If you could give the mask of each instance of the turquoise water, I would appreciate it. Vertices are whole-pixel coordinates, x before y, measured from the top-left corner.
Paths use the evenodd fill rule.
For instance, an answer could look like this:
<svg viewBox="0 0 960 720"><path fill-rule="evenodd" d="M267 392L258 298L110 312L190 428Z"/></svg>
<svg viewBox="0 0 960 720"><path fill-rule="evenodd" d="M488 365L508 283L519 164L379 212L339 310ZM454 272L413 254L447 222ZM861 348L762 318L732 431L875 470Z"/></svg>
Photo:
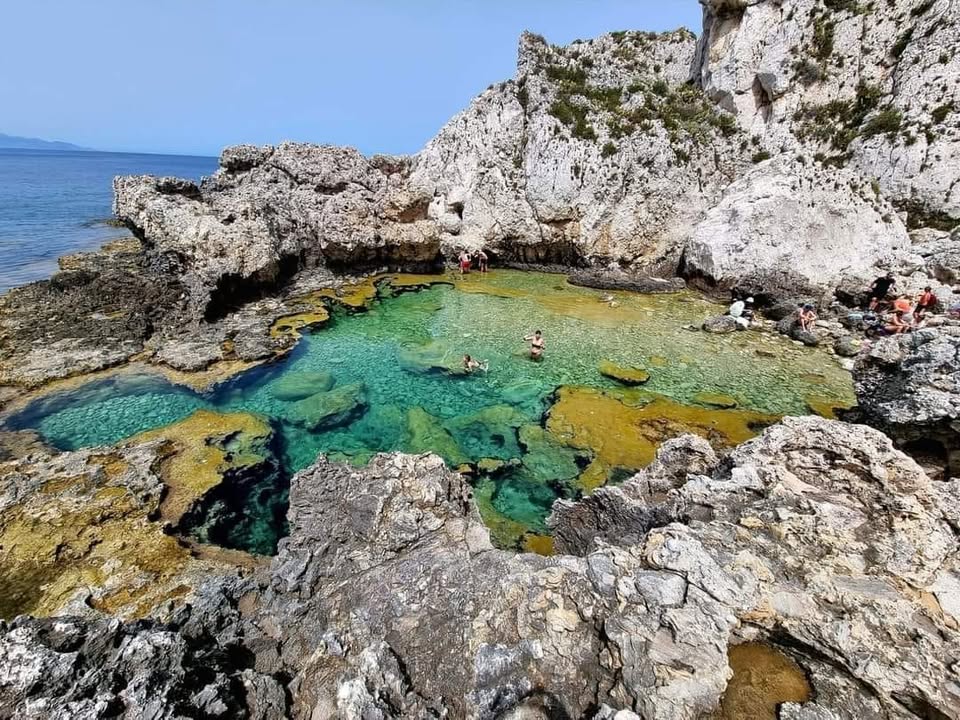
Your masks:
<svg viewBox="0 0 960 720"><path fill-rule="evenodd" d="M850 378L824 354L747 332L722 337L684 329L719 309L696 295L644 296L570 288L560 276L504 271L414 292L396 293L383 283L379 297L366 311L352 314L336 309L328 326L308 334L284 361L254 369L204 395L147 375L118 375L44 398L9 420L9 426L37 429L48 442L65 449L116 443L137 433L177 421L200 408L258 413L269 418L277 431L284 470L290 474L312 463L319 452L360 464L379 451L439 452L453 466L492 458L508 465L491 471L485 485L489 509L535 533L545 533L544 520L554 499L579 495L577 476L591 463L592 451L540 432L560 386L586 386L614 392L621 386L597 373L601 360L646 368L652 377L643 391L690 405L704 391L733 396L743 410L779 415L807 413L810 399L842 403L851 399ZM317 425L301 400L290 399L290 383L317 382L294 396L334 388L319 398L328 405L331 391L357 404ZM542 362L531 362L523 336L537 329L543 329L548 349ZM467 375L458 373L464 352L488 362L489 370ZM760 348L776 348L776 358L757 355ZM618 477L638 468L615 468Z"/></svg>
<svg viewBox="0 0 960 720"><path fill-rule="evenodd" d="M107 226L102 221L112 217L112 181L115 175L145 174L168 175L197 179L213 173L217 166L217 158L167 155L70 151L0 149L0 292L14 286L48 277L57 267L57 258L63 255L96 248L107 240L130 235L125 230Z"/></svg>

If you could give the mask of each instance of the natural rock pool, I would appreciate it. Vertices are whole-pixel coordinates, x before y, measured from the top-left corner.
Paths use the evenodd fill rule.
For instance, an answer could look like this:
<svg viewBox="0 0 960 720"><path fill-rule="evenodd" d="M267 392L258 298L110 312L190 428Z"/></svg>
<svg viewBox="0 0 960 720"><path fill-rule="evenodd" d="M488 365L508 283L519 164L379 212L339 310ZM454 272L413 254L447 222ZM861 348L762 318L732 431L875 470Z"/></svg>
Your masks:
<svg viewBox="0 0 960 720"><path fill-rule="evenodd" d="M500 546L549 551L545 519L555 498L576 496L608 482L616 482L649 463L659 442L684 432L698 432L719 446L742 442L780 417L853 404L851 378L826 352L799 347L778 337L753 331L717 336L687 329L723 309L696 294L644 295L576 288L559 275L497 270L487 275L436 277L398 276L364 284L351 298L323 300L333 310L322 328L307 334L285 360L259 367L201 394L153 374L119 373L43 396L6 420L10 429L36 429L46 441L62 449L111 444L183 420L199 409L253 413L267 418L275 431L271 447L281 469L258 483L242 483L201 512L186 513L183 528L204 539L257 552L270 553L283 532L287 477L313 462L319 453L361 464L380 451L435 452L472 475L479 507ZM545 333L546 353L541 362L531 361L523 337L539 328ZM247 517L210 533L210 514L223 513L223 502ZM322 320L326 314L319 305L316 313L278 320L277 331ZM488 371L462 372L462 356L467 353L490 364ZM627 373L632 384L643 380L643 370L650 377L643 385L627 385L609 376Z"/></svg>

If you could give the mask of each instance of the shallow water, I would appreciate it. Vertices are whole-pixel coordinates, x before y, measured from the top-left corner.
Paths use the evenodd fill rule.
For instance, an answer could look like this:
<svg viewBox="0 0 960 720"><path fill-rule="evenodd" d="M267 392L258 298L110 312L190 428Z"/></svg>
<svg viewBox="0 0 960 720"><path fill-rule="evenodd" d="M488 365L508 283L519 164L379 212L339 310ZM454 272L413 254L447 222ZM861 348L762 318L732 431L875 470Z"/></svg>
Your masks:
<svg viewBox="0 0 960 720"><path fill-rule="evenodd" d="M336 308L328 325L306 335L288 359L246 373L206 394L199 394L150 375L117 375L43 398L9 420L10 427L37 429L49 443L64 449L115 443L139 432L181 420L199 408L260 413L270 419L278 433L284 469L289 474L311 464L319 452L360 464L379 451L439 452L453 466L486 461L473 474L481 510L501 545L544 548L545 518L556 497L575 497L604 482L619 480L648 462L657 442L690 429L724 445L739 442L779 415L809 413L809 403L845 405L853 401L850 377L827 354L752 331L718 336L683 329L723 310L693 293L655 296L603 292L569 286L561 276L500 270L413 292L400 292L381 282L378 296L363 313ZM326 389L331 380L340 398L357 395L365 404L326 418L320 426L303 418L316 412L288 398ZM600 375L597 368L603 360L648 370L651 379L642 389L626 388ZM531 362L522 337L542 328L548 346L543 361ZM456 374L464 352L489 362L488 372ZM705 392L736 401L736 409L716 409ZM290 389L290 382L317 386ZM331 395L316 396L329 405Z"/></svg>

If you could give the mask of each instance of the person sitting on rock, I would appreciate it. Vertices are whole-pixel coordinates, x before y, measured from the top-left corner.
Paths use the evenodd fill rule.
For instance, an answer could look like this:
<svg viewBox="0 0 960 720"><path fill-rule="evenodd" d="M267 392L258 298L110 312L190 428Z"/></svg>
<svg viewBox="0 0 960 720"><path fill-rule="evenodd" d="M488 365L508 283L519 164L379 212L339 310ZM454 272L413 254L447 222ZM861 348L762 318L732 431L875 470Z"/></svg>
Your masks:
<svg viewBox="0 0 960 720"><path fill-rule="evenodd" d="M932 291L932 286L927 286L919 296L915 310L914 315L917 321L922 321L928 312L932 312L938 301L937 297Z"/></svg>
<svg viewBox="0 0 960 720"><path fill-rule="evenodd" d="M905 314L911 313L912 309L912 305L910 299L905 295L898 296L894 302L893 309L896 311L901 311Z"/></svg>
<svg viewBox="0 0 960 720"><path fill-rule="evenodd" d="M488 361L479 361L473 358L469 354L465 354L463 360L464 369L467 373L471 373L477 370L482 370L486 371L488 368Z"/></svg>
<svg viewBox="0 0 960 720"><path fill-rule="evenodd" d="M471 262L471 256L466 250L462 250L458 258L459 262L459 270L461 275L468 274L470 270Z"/></svg>
<svg viewBox="0 0 960 720"><path fill-rule="evenodd" d="M817 315L812 304L807 303L803 305L798 314L798 321L801 330L805 332L813 332L817 319Z"/></svg>
<svg viewBox="0 0 960 720"><path fill-rule="evenodd" d="M871 286L869 298L869 310L875 310L880 302L886 299L887 295L896 282L893 272L888 272L887 274L876 279Z"/></svg>
<svg viewBox="0 0 960 720"><path fill-rule="evenodd" d="M536 330L534 334L525 336L524 341L530 342L530 357L534 360L541 360L545 347L545 343L540 330Z"/></svg>
<svg viewBox="0 0 960 720"><path fill-rule="evenodd" d="M488 273L488 257L482 248L476 254L478 264L478 268L479 272L484 273Z"/></svg>
<svg viewBox="0 0 960 720"><path fill-rule="evenodd" d="M753 321L755 317L755 309L754 304L755 302L753 297L748 297L745 302L745 306L742 315L743 318L749 323Z"/></svg>
<svg viewBox="0 0 960 720"><path fill-rule="evenodd" d="M727 314L735 318L741 318L745 309L746 305L745 301L736 298L729 308Z"/></svg>
<svg viewBox="0 0 960 720"><path fill-rule="evenodd" d="M906 320L904 311L898 309L888 317L884 329L885 333L893 335L905 333L912 329L912 325Z"/></svg>

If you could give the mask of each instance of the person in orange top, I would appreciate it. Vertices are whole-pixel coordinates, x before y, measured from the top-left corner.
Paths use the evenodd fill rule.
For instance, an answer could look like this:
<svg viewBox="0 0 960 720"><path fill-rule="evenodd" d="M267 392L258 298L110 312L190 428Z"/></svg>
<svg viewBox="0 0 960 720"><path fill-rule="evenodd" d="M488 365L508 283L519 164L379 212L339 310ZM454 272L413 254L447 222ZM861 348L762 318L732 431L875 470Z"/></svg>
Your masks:
<svg viewBox="0 0 960 720"><path fill-rule="evenodd" d="M919 296L916 308L914 315L918 321L923 319L926 313L932 311L938 301L930 286L927 286Z"/></svg>
<svg viewBox="0 0 960 720"><path fill-rule="evenodd" d="M908 314L912 311L912 306L910 300L905 296L901 295L895 300L894 305L894 310L903 312L904 314Z"/></svg>

